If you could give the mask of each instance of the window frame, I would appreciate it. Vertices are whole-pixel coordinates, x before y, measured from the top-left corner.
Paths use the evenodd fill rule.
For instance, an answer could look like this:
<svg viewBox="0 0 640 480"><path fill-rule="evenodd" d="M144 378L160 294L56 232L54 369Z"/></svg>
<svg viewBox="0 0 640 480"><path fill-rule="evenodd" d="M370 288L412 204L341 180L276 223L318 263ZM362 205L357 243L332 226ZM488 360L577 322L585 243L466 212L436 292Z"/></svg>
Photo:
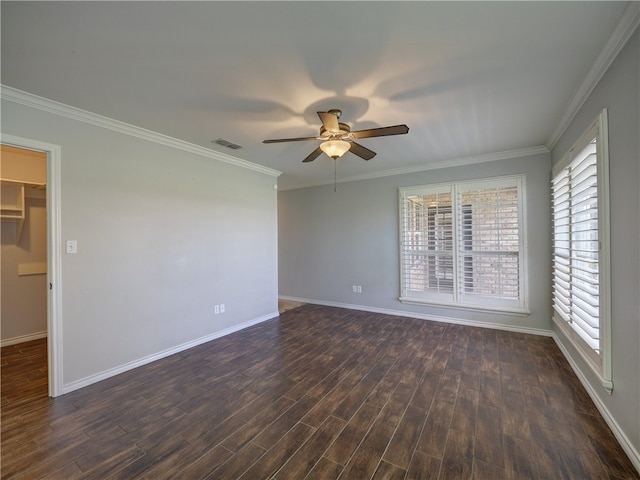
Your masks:
<svg viewBox="0 0 640 480"><path fill-rule="evenodd" d="M526 193L526 174L471 179L452 182L403 187L399 187L399 226L400 302L408 304L425 305L470 311L487 312L520 316L524 316L530 313L529 308L527 250ZM469 227L469 218L472 214L470 205L459 205L458 197L460 191L468 191L475 187L491 189L506 185L515 186L517 190L518 246L518 300L507 301L479 295L471 297L464 292L465 288L462 276L467 261L461 249L467 250L467 241L464 234ZM405 227L409 217L405 209L407 198L414 195L424 195L449 192L451 195L451 204L453 231L453 293L439 296L432 293L417 294L410 291L407 284L406 257L411 254L405 248L405 238L414 231ZM469 298L481 299L474 302Z"/></svg>
<svg viewBox="0 0 640 480"><path fill-rule="evenodd" d="M599 353L590 346L577 332L556 310L553 299L557 293L555 286L557 273L555 265L556 253L555 247L556 225L552 221L552 239L554 239L552 254L552 321L564 335L599 379L604 388L610 393L613 391L613 383L611 359L611 297L610 274L610 215L609 180L608 113L605 107L598 116L552 169L551 178L551 206L552 216L556 206L553 185L560 173L565 172L577 156L596 138L596 174L598 233L598 293L599 303L598 307Z"/></svg>

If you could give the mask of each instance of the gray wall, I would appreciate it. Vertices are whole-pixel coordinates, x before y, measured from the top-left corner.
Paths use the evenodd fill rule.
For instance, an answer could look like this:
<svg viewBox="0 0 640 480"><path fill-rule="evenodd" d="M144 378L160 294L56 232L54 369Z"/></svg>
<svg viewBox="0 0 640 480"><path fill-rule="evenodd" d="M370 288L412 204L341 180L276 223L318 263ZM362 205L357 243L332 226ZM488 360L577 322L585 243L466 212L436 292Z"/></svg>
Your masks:
<svg viewBox="0 0 640 480"><path fill-rule="evenodd" d="M2 128L5 133L61 146L61 240L74 239L78 241L78 254L62 255L61 268L62 377L64 389L68 390L154 355L245 324L277 315L277 210L273 176L58 115L8 101L2 101ZM214 304L226 303L226 313L214 317Z"/></svg>
<svg viewBox="0 0 640 480"><path fill-rule="evenodd" d="M612 362L614 389L612 395L608 395L588 367L559 330L555 329L556 334L569 353L571 358L597 397L623 432L636 454L636 462L640 461L640 358L640 197L639 193L640 171L640 33L636 31L584 104L552 152L553 163L558 162L604 107L608 109L609 133L611 248L612 330Z"/></svg>
<svg viewBox="0 0 640 480"><path fill-rule="evenodd" d="M353 306L367 310L382 310L433 318L492 325L523 330L550 331L550 203L549 185L550 157L548 153L532 156L360 181L340 183L336 193L331 185L283 191L278 194L279 256L279 292L281 296L323 303ZM518 316L472 312L456 309L403 304L399 300L398 187L515 174L526 174L527 215L530 315ZM352 293L353 284L362 285L362 293Z"/></svg>

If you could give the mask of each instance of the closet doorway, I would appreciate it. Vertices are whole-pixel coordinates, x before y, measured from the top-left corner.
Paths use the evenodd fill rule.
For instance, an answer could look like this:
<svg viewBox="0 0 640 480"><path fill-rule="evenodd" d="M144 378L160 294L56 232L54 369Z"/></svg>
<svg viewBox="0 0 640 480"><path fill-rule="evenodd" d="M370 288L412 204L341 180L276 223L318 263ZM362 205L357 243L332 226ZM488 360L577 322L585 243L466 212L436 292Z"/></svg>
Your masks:
<svg viewBox="0 0 640 480"><path fill-rule="evenodd" d="M59 217L59 169L60 147L28 139L3 134L1 144L0 171L1 216L2 224L2 282L3 294L1 299L2 317L1 342L3 353L11 347L16 351L22 344L28 358L30 348L41 348L46 340L47 360L47 389L49 397L62 394L58 371L61 366L60 332L58 311L60 286Z"/></svg>

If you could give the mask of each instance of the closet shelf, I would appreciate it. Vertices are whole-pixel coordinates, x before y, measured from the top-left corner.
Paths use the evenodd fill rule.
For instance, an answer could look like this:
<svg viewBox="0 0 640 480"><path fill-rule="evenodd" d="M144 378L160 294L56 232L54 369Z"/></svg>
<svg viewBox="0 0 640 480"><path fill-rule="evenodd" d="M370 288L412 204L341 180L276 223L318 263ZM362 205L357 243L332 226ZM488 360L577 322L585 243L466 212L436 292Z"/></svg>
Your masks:
<svg viewBox="0 0 640 480"><path fill-rule="evenodd" d="M26 213L26 208L25 201L26 193L34 189L43 190L46 185L15 181L6 179L0 179L0 221L16 223L16 245L20 242L22 235Z"/></svg>

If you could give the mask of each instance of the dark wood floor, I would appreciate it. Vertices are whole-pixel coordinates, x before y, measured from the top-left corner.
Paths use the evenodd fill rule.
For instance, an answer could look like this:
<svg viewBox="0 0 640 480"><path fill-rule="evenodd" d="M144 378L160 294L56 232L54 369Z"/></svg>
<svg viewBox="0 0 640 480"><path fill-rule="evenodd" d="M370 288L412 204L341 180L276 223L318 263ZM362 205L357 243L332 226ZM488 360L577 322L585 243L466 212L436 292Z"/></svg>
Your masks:
<svg viewBox="0 0 640 480"><path fill-rule="evenodd" d="M264 323L52 400L46 397L46 344L42 340L2 349L2 479L8 479L263 479L493 479L636 479L640 478L551 338L379 315L305 304Z"/></svg>

